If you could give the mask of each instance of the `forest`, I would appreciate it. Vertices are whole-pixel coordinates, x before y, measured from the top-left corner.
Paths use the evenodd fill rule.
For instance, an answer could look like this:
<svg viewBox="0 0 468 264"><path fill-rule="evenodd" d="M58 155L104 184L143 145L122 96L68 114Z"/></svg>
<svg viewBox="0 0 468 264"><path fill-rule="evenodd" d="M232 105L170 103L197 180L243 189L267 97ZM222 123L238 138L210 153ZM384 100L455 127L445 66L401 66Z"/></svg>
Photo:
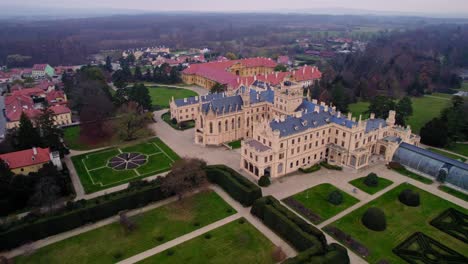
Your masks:
<svg viewBox="0 0 468 264"><path fill-rule="evenodd" d="M194 13L178 14L163 13L159 14L116 16L82 19L72 19L37 21L6 20L0 21L0 65L7 65L11 67L26 67L36 63L48 63L53 66L87 64L91 55L103 50L125 49L163 45L176 49L180 49L208 47L218 52L225 53L230 51L243 56L266 56L277 53L293 53L296 38L308 38L312 39L325 38L331 33L363 39L368 39L375 34L366 32L367 29L377 30L396 30L411 29L432 24L464 22L457 19L444 19L409 17L345 16L287 14L236 14Z"/></svg>

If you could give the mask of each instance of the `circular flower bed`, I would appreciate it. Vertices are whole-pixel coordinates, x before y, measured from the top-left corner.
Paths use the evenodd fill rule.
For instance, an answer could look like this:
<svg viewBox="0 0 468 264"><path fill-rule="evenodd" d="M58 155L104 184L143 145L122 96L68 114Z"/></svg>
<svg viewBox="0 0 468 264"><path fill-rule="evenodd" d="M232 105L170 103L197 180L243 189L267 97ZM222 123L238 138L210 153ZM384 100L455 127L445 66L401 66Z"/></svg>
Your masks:
<svg viewBox="0 0 468 264"><path fill-rule="evenodd" d="M146 163L147 159L147 156L139 153L122 153L112 158L108 161L108 166L113 169L117 170L134 169Z"/></svg>

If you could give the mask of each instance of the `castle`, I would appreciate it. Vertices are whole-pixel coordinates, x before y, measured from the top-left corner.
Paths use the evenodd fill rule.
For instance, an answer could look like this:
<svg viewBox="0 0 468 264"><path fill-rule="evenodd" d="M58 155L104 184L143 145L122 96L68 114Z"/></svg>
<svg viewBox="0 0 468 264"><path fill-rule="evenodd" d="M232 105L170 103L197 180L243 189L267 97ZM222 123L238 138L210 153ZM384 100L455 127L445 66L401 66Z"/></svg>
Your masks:
<svg viewBox="0 0 468 264"><path fill-rule="evenodd" d="M412 134L409 127L402 127L395 124L395 111L390 111L387 120L376 118L373 113L368 120L356 119L349 113L345 116L334 108L316 100L309 101L303 94L303 85L286 78L278 85L274 86L258 81L249 86L243 86L230 93L219 93L174 100L170 102L171 117L180 121L194 119L195 123L195 143L203 145L217 145L242 139L240 167L253 176L258 177L265 175L272 177L280 177L302 168L311 166L321 161L358 170L367 166L375 159L390 161L399 145L403 142L415 145L419 144L419 136Z"/></svg>

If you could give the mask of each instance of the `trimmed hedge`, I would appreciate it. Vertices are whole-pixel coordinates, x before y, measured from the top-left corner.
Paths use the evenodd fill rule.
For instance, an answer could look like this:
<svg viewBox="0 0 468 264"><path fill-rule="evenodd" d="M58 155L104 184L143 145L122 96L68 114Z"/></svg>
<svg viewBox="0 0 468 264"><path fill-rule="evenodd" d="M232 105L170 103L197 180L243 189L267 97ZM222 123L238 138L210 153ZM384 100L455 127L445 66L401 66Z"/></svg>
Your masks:
<svg viewBox="0 0 468 264"><path fill-rule="evenodd" d="M286 260L281 264L314 264L318 263L323 264L342 264L351 263L345 247L335 243L331 243L333 244L328 245L325 255L317 255L312 252L312 250L307 250L300 253L295 257Z"/></svg>
<svg viewBox="0 0 468 264"><path fill-rule="evenodd" d="M131 187L122 191L106 195L90 200L82 200L67 204L66 208L48 215L42 215L38 216L30 215L11 223L0 226L0 251L14 248L29 242L41 239L77 228L86 224L94 222L117 215L120 211L138 208L148 204L169 197L161 191L160 185L153 183L146 183L143 188L138 189Z"/></svg>
<svg viewBox="0 0 468 264"><path fill-rule="evenodd" d="M252 207L251 212L253 215L261 219L263 223L291 244L295 248L299 251L302 251L310 249L309 252L316 255L325 253L326 243L326 239L323 233L318 229L307 223L301 218L279 203L280 202L271 196L267 196L256 200Z"/></svg>
<svg viewBox="0 0 468 264"><path fill-rule="evenodd" d="M332 170L336 170L340 171L344 169L343 168L339 166L335 165L332 165L326 162L321 162L320 165L328 169Z"/></svg>
<svg viewBox="0 0 468 264"><path fill-rule="evenodd" d="M258 181L258 185L262 187L266 187L270 185L271 183L269 177L265 176L262 176Z"/></svg>
<svg viewBox="0 0 468 264"><path fill-rule="evenodd" d="M420 204L420 198L419 193L416 192L410 189L405 189L399 194L398 198L400 202L408 206L413 207L418 207Z"/></svg>
<svg viewBox="0 0 468 264"><path fill-rule="evenodd" d="M379 178L378 178L377 174L373 173L369 173L364 179L364 184L370 187L377 187L379 182Z"/></svg>
<svg viewBox="0 0 468 264"><path fill-rule="evenodd" d="M304 173L310 173L320 170L321 167L320 164L316 164L312 166L307 168L299 168L299 172L300 171Z"/></svg>
<svg viewBox="0 0 468 264"><path fill-rule="evenodd" d="M364 226L365 226L369 229L375 231L384 231L386 228L386 220L385 213L380 209L376 207L370 207L364 214L361 220Z"/></svg>
<svg viewBox="0 0 468 264"><path fill-rule="evenodd" d="M328 196L328 202L334 205L339 205L343 203L343 195L340 190L335 190L331 192L330 192Z"/></svg>
<svg viewBox="0 0 468 264"><path fill-rule="evenodd" d="M261 188L241 175L231 168L224 165L215 165L211 166L207 166L206 171L209 181L218 185L224 189L231 197L241 203L243 206L248 207L252 205L254 201L262 197L262 193Z"/></svg>

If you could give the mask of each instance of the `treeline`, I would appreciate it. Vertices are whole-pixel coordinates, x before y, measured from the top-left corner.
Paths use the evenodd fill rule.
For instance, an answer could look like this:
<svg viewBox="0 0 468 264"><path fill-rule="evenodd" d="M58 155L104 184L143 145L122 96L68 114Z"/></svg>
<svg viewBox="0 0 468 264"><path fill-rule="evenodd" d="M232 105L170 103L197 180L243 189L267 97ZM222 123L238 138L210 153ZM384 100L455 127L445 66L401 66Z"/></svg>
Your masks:
<svg viewBox="0 0 468 264"><path fill-rule="evenodd" d="M176 66L172 67L166 63L160 65L153 68L149 68L143 72L141 66L136 66L133 74L130 68L131 64L128 60L122 58L120 61L121 69L115 71L112 75L112 80L114 84L117 88L121 88L126 87L129 83L136 82L153 82L165 84L174 84L179 83L182 81L180 72L183 70L183 66Z"/></svg>
<svg viewBox="0 0 468 264"><path fill-rule="evenodd" d="M379 95L386 95L396 98L400 98L406 95L417 96L438 91L447 92L451 89L460 87L461 80L456 73L457 68L468 67L468 25L439 25L413 30L383 34L369 43L366 51L336 57L327 65L323 65L324 77L314 93L318 98L337 102L339 108L346 110L348 103L355 101L357 97L366 100Z"/></svg>
<svg viewBox="0 0 468 264"><path fill-rule="evenodd" d="M446 147L454 143L468 141L468 99L454 95L451 102L451 106L442 111L439 117L434 118L421 128L420 134L422 143L433 146L440 147Z"/></svg>

